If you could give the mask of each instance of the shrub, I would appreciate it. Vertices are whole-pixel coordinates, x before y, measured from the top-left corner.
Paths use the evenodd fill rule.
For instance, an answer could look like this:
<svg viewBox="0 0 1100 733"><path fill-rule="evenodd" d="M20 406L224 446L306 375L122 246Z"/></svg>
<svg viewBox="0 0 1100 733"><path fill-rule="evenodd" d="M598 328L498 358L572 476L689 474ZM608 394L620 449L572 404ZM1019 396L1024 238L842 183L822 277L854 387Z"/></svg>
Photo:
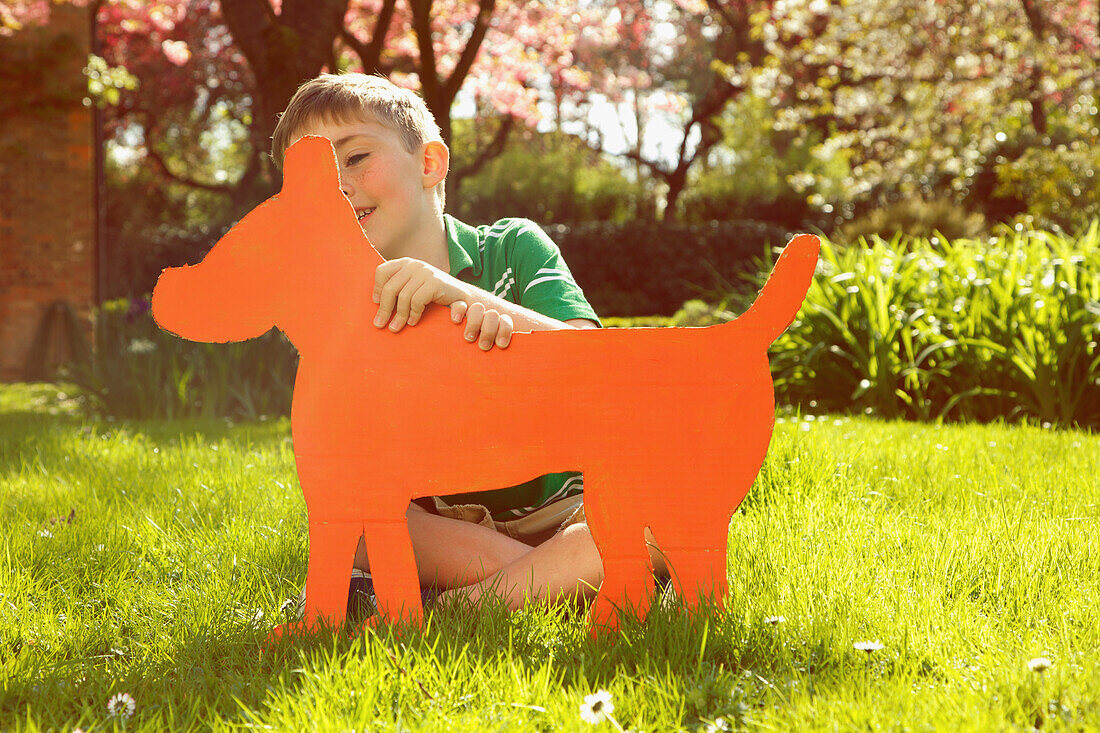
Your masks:
<svg viewBox="0 0 1100 733"><path fill-rule="evenodd" d="M952 239L979 237L987 231L986 220L982 213L971 211L958 204L946 199L928 201L916 198L898 200L881 208L875 209L841 226L833 236L840 243L853 243L861 238L869 239L876 235L887 239L902 234L912 237L930 238L939 235Z"/></svg>
<svg viewBox="0 0 1100 733"><path fill-rule="evenodd" d="M91 396L96 410L118 417L137 418L226 417L253 419L266 415L288 414L297 359L295 349L280 332L273 330L259 339L235 344L203 344L186 341L160 329L151 317L148 297L130 300L124 299L106 302L96 315L96 349L90 365L76 368L67 376Z"/></svg>
<svg viewBox="0 0 1100 733"><path fill-rule="evenodd" d="M559 132L540 133L529 129L513 129L501 154L490 160L477 172L457 177L472 162L469 155L482 152L489 143L479 138L478 127L492 127L484 120L457 120L454 131L451 189L448 193L448 209L459 218L472 224L494 221L502 217L521 217L543 222L571 222L593 220L625 221L640 210L656 210L651 187L630 182L620 168L576 137Z"/></svg>
<svg viewBox="0 0 1100 733"><path fill-rule="evenodd" d="M824 241L819 269L798 317L771 349L778 398L827 410L862 410L886 416L922 419L956 417L988 420L1000 417L1026 417L1057 425L1100 425L1100 221L1094 221L1088 230L1073 238L1038 232L1005 232L987 241L962 239L951 242L896 236L889 242L877 237L842 250Z"/></svg>
<svg viewBox="0 0 1100 733"><path fill-rule="evenodd" d="M1001 197L1011 196L1027 203L1026 217L1040 225L1072 231L1085 225L1094 217L1100 217L1100 186L1093 176L1100 165L1100 148L1094 135L1093 141L1075 140L1053 144L1049 141L1037 140L1017 157L996 166L997 185L995 193Z"/></svg>
<svg viewBox="0 0 1100 733"><path fill-rule="evenodd" d="M623 317L674 314L685 300L708 296L717 298L747 281L757 260L772 246L785 244L790 237L784 228L756 221L712 222L705 224L684 224L631 221L623 224L596 222L571 226L557 225L545 227L559 246L575 277L597 312L603 316Z"/></svg>

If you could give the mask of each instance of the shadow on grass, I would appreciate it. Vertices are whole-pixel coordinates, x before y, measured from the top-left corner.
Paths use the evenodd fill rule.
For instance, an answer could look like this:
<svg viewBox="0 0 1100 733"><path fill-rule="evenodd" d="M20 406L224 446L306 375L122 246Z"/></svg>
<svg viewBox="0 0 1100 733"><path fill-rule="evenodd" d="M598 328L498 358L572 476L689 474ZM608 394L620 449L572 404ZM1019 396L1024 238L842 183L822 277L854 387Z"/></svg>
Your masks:
<svg viewBox="0 0 1100 733"><path fill-rule="evenodd" d="M82 444L93 441L106 442L141 439L151 447L166 448L188 443L218 444L240 439L259 449L276 445L289 436L289 421L281 419L263 422L235 423L213 419L187 419L172 421L116 421L69 414L49 414L27 410L14 410L0 413L0 476L20 469L25 465L58 460L81 450Z"/></svg>
<svg viewBox="0 0 1100 733"><path fill-rule="evenodd" d="M823 641L808 646L778 625L746 622L712 606L690 614L675 603L654 607L645 623L627 615L618 631L590 639L584 606L562 606L510 613L500 605L473 610L454 603L433 610L424 630L392 625L361 632L353 628L328 629L267 643L267 625L239 626L233 629L178 631L179 637L136 660L102 637L95 646L35 670L17 670L19 650L4 644L0 665L15 673L0 698L0 712L8 721L32 713L40 727L76 725L86 729L105 720L106 703L112 694L124 691L136 700L140 711L133 722L148 725L154 720L178 730L207 728L216 720L250 727L284 715L286 703L352 716L350 709L324 695L337 697L341 688L355 689L357 664L365 659L376 665L372 684L415 691L395 714L408 723L442 714L471 714L483 704L485 695L471 695L485 680L463 685L462 674L490 674L488 684L519 686L497 690L492 699L508 705L508 694L527 694L507 670L517 668L546 683L548 689L575 698L574 712L584 696L628 680L636 700L618 708L623 725L652 724L653 710L662 711L671 727L703 725L720 717L739 726L760 706L786 706L801 693L850 695L876 678L939 677L940 671L925 662L894 656L879 660ZM454 682L445 688L438 682L449 675Z"/></svg>

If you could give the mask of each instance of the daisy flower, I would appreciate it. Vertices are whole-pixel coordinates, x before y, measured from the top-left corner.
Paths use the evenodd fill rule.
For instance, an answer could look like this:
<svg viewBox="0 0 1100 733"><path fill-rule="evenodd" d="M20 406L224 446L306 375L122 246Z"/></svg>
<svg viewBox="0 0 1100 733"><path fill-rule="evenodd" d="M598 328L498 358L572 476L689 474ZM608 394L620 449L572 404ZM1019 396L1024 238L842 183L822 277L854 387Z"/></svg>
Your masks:
<svg viewBox="0 0 1100 733"><path fill-rule="evenodd" d="M1032 659L1028 662L1028 666L1031 671L1038 673L1042 673L1051 667L1052 663L1050 659L1045 657L1037 657Z"/></svg>
<svg viewBox="0 0 1100 733"><path fill-rule="evenodd" d="M107 704L107 710L109 715L113 717L119 717L126 719L132 716L136 709L136 703L133 697L126 693L118 693L110 698Z"/></svg>
<svg viewBox="0 0 1100 733"><path fill-rule="evenodd" d="M863 651L869 654L875 651L883 650L884 645L877 641L861 641L853 644L853 648L860 651Z"/></svg>
<svg viewBox="0 0 1100 733"><path fill-rule="evenodd" d="M594 693L586 696L579 709L582 720L590 724L597 724L607 718L618 730L623 731L621 726L612 715L614 708L610 693L601 689Z"/></svg>

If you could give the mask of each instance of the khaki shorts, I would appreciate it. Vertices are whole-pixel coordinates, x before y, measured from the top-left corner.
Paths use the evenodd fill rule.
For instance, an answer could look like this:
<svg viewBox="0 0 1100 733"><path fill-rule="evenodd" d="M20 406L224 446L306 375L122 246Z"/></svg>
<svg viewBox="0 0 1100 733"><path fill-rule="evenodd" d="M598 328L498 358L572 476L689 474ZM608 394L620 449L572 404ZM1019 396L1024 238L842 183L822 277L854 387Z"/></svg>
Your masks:
<svg viewBox="0 0 1100 733"><path fill-rule="evenodd" d="M520 518L507 521L495 521L487 507L477 504L449 504L439 497L427 497L417 502L437 515L485 526L532 546L537 546L568 526L585 522L583 495L578 494L552 503Z"/></svg>
<svg viewBox="0 0 1100 733"><path fill-rule="evenodd" d="M507 521L494 521L487 506L475 504L450 505L436 496L417 498L416 503L426 510L442 516L481 525L493 529L531 546L537 546L571 525L583 523L585 519L583 504L583 495L576 495L552 503L518 519ZM296 605L296 618L300 619L304 613L306 589L302 587ZM363 573L356 568L352 573L352 577L363 577ZM349 605L351 602L351 595L356 591L349 591ZM362 550L363 537L359 541Z"/></svg>

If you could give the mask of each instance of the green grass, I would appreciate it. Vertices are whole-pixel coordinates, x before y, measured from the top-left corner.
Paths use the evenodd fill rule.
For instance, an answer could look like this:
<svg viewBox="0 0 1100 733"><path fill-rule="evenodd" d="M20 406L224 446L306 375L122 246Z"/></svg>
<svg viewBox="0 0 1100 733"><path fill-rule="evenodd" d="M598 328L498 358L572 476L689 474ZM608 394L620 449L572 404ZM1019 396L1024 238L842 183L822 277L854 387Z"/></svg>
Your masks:
<svg viewBox="0 0 1100 733"><path fill-rule="evenodd" d="M602 688L612 693L617 721L634 730L704 729L718 718L747 729L1095 730L1100 711L1100 547L1095 538L1100 512L1100 437L1090 433L993 424L941 426L851 418L786 419L778 424L769 459L729 534L731 594L727 608L689 618L674 606L656 610L645 624L626 621L619 636L588 641L582 613L566 608L524 611L436 609L424 631L391 629L354 636L332 631L260 652L265 635L303 582L306 558L305 519L294 473L287 420L233 425L222 422L88 422L52 386L0 386L0 730L203 730L210 729L339 730L588 730L577 711L584 696ZM106 716L107 699L122 691L136 699L136 714L125 722ZM1052 661L1049 671L1032 672L1027 663L1040 655ZM881 651L857 651L859 641L880 641Z"/></svg>

